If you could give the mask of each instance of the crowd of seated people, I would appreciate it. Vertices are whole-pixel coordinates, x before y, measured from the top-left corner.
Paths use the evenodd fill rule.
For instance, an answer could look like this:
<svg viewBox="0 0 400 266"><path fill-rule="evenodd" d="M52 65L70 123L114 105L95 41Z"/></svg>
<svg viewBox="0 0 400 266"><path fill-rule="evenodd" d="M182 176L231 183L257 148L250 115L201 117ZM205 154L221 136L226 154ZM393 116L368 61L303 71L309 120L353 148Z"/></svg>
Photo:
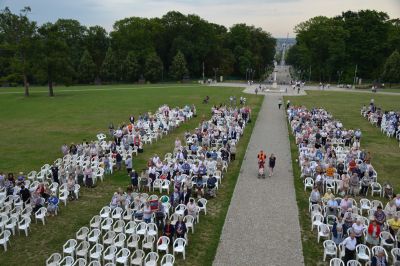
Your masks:
<svg viewBox="0 0 400 266"><path fill-rule="evenodd" d="M309 110L302 106L294 106L288 108L287 112L292 132L295 136L299 151L298 161L301 168L301 176L304 181L305 191L308 187L312 188L309 199L309 210L311 214L311 227L318 230L317 241L324 237L324 260L327 253L344 260L345 265L348 261L357 260L365 260L374 265L388 265L389 258L386 251L382 251L381 246L388 248L395 259L400 254L400 250L397 241L400 237L399 231L400 225L400 195L392 200L393 188L389 186L382 187L378 182L378 176L372 165L371 155L360 148L361 132L357 134L352 130L345 129L341 123L333 118L326 110L319 108ZM390 199L384 207L382 201L374 199L366 199L369 191ZM385 264L375 264L378 258L385 259ZM361 253L369 255L362 258Z"/></svg>
<svg viewBox="0 0 400 266"><path fill-rule="evenodd" d="M146 250L149 237L152 247L162 245L165 236L173 248L183 240L187 243L189 230L193 233L195 224L200 223L200 212L206 213L207 199L217 196L218 185L222 180L222 173L227 170L228 163L235 158L236 146L250 117L250 111L249 107L234 108L223 106L214 106L212 110L212 116L210 120L201 122L193 133L185 132L183 144L179 137L175 141L173 153L167 153L162 160L156 153L151 157L148 163L148 169L139 175L133 168L129 173L131 182L126 191L119 189L114 193L108 206L103 207L98 216L93 217L90 226L93 232L98 225L97 220L102 224L101 228L110 228L105 230L99 230L103 237L110 234L115 235L121 231L125 236L127 248L134 247L141 250ZM133 253L131 260L135 259L136 253ZM148 195L153 192L158 192L159 194ZM131 239L136 239L134 245ZM113 245L118 245L116 240ZM128 230L133 226L134 230ZM119 228L125 228L122 232ZM154 240L149 236L155 236ZM106 222L111 224L105 226Z"/></svg>
<svg viewBox="0 0 400 266"><path fill-rule="evenodd" d="M361 115L368 119L371 123L371 124L375 125L380 128L383 133L390 137L396 137L400 142L400 112L392 110L393 111L385 111L381 108L376 106L372 99L368 106L364 105L361 109Z"/></svg>

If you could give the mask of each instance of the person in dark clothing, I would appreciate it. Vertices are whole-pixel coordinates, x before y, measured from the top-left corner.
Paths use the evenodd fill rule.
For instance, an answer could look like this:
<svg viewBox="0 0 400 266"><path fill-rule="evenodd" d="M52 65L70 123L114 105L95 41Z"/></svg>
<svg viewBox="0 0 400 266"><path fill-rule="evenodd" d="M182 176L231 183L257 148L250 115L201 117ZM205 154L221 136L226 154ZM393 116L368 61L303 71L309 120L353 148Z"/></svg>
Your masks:
<svg viewBox="0 0 400 266"><path fill-rule="evenodd" d="M133 168L129 175L131 179L131 182L133 190L136 191L138 190L138 175L137 173Z"/></svg>
<svg viewBox="0 0 400 266"><path fill-rule="evenodd" d="M163 235L166 236L170 239L170 243L173 243L173 237L175 233L175 227L172 225L171 224L169 219L167 219L166 222L165 226L163 228Z"/></svg>
<svg viewBox="0 0 400 266"><path fill-rule="evenodd" d="M116 168L117 170L121 170L122 164L122 159L123 159L120 153L117 152L115 159L116 157Z"/></svg>
<svg viewBox="0 0 400 266"><path fill-rule="evenodd" d="M175 225L175 229L176 237L179 238L184 238L185 234L187 230L185 222L183 222L183 217L181 216L179 216L179 220L177 221Z"/></svg>
<svg viewBox="0 0 400 266"><path fill-rule="evenodd" d="M21 197L24 203L27 203L29 200L31 196L31 194L29 190L30 189L28 189L24 186L22 186L20 192Z"/></svg>
<svg viewBox="0 0 400 266"><path fill-rule="evenodd" d="M273 171L275 166L276 158L274 155L275 154L271 154L269 158L269 176L270 178L273 174Z"/></svg>
<svg viewBox="0 0 400 266"><path fill-rule="evenodd" d="M50 169L52 173L53 181L59 184L58 170L59 170L57 166L56 165L52 165L51 169Z"/></svg>

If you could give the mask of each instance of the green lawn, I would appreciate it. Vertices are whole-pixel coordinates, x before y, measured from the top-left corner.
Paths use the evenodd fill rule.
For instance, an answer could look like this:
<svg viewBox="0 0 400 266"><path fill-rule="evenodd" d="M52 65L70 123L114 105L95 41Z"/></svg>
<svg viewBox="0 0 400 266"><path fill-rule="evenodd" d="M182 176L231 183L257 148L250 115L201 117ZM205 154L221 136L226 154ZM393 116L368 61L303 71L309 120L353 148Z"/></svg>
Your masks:
<svg viewBox="0 0 400 266"><path fill-rule="evenodd" d="M334 117L342 122L346 128L360 128L363 133L361 144L361 148L371 151L372 155L372 163L378 173L378 182L383 183L388 180L394 185L395 191L400 192L399 188L400 184L398 166L400 162L400 149L396 140L392 138L388 138L379 131L381 130L373 126L365 119L360 114L361 105L370 103L371 96L375 99L376 104L387 110L396 109L400 109L400 95L372 95L360 93L307 91L308 96L292 97L285 97L286 100L290 99L293 105L304 105L309 109L316 107L322 107L331 112ZM304 187L300 177L300 169L295 160L298 156L298 150L294 140L294 136L290 135L292 159L295 181L294 179L297 200L299 211L299 216L302 233L303 250L305 265L321 265L323 252L322 243L318 244L315 230L312 234L310 230L310 222L311 218L308 211L308 203L309 191L304 192ZM381 198L380 200L385 201Z"/></svg>
<svg viewBox="0 0 400 266"><path fill-rule="evenodd" d="M134 169L143 170L147 158L156 152L161 155L172 151L175 137L182 137L185 130L193 130L203 118L209 118L211 105L227 102L229 95L235 95L238 99L242 94L240 88L209 87L193 85L150 85L142 86L120 85L111 86L56 87L56 97L52 98L47 97L47 91L45 87L32 88L31 97L27 98L16 92L22 92L22 88L14 89L0 89L0 124L3 128L0 132L0 171L9 172L28 171L38 169L45 163L51 162L60 156L60 146L64 143L79 142L84 139L92 140L98 132L106 132L109 123L119 124L127 121L131 114L137 116L141 113L154 110L164 103L175 106L195 103L199 115L151 146L145 146L145 152L134 159ZM27 239L24 235L11 237L11 246L7 252L0 251L0 265L43 265L46 258L53 252L60 252L64 242L73 237L78 228L88 224L90 218L109 202L112 194L119 187L124 187L129 183L124 171L107 177L105 181L92 190L83 189L79 201L68 203L67 207L61 207L60 216L49 218L45 226L32 224L32 231ZM209 202L207 216L202 215L200 224L196 226L194 235L190 234L186 262L178 258L177 265L212 265L224 221L250 135L254 124L250 123L246 130L237 151L237 160L230 164L216 199ZM262 96L244 95L253 109L254 122L262 101ZM201 103L206 94L210 96L210 104L205 105Z"/></svg>

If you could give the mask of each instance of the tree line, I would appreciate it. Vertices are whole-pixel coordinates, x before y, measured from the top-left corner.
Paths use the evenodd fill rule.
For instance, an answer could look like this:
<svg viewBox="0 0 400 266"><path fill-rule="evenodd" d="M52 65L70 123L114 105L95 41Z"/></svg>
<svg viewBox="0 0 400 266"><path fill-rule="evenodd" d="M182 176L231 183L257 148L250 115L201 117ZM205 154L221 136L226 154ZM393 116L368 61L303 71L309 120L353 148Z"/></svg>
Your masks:
<svg viewBox="0 0 400 266"><path fill-rule="evenodd" d="M322 16L317 16L299 24L295 28L297 45L292 46L287 55L287 63L293 65L297 74L301 79L325 82L353 83L359 78L373 82L400 82L400 41L400 18L391 19L387 13L369 10L363 10L356 12L350 11L344 12L340 15L330 18Z"/></svg>
<svg viewBox="0 0 400 266"><path fill-rule="evenodd" d="M131 17L122 19L115 22L110 33L100 26L86 27L76 20L70 19L60 19L53 23L47 23L40 25L28 18L30 8L26 7L17 14L12 13L7 7L0 12L0 82L23 84L25 88L25 95L29 95L29 84L48 84L49 94L54 96L53 83L72 84L81 84L148 81L153 82L164 80L177 80L196 78L218 75L244 77L251 70L255 78L261 77L267 68L272 65L275 52L275 39L268 33L259 28L243 24L236 24L229 28L209 22L196 15L184 15L175 11L169 12L160 18L151 18Z"/></svg>

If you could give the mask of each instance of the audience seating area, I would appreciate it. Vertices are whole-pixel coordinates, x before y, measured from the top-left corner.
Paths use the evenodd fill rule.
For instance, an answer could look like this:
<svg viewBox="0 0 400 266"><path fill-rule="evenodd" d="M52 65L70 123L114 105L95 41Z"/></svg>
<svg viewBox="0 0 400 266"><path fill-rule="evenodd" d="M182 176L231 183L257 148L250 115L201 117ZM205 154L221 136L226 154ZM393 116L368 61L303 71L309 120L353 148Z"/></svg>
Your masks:
<svg viewBox="0 0 400 266"><path fill-rule="evenodd" d="M79 200L81 184L92 188L99 180L103 181L106 174L112 173L114 168L121 169L120 165L143 148L143 144L151 143L192 117L195 112L195 107L173 108L163 105L153 114L149 113L142 116L135 122L132 117L127 125L121 125L117 130L111 129L110 133L114 140L106 142L107 136L102 133L97 135L98 140L69 146L63 145L61 149L64 157L56 159L52 165L48 164L43 165L39 171L32 171L25 177L22 172L15 180L12 172L6 177L0 173L0 243L6 251L11 236L18 232L22 231L28 236L32 219L45 225L48 216L57 215L60 210L60 201L66 207L68 200ZM121 158L118 163L119 154ZM66 262L71 260L65 258Z"/></svg>
<svg viewBox="0 0 400 266"><path fill-rule="evenodd" d="M390 184L381 185L378 181L378 175L373 167L369 153L361 149L361 134L355 135L353 130L345 129L340 121L335 120L326 110L316 108L309 111L304 107L290 107L287 111L292 132L295 136L299 151L298 162L301 168L301 177L304 182L304 190L310 189L309 207L311 230L316 232L316 241L322 244L324 250L323 261L331 256L330 265L367 265L371 265L371 261L379 257L393 264L400 259L400 229L400 195L393 199L393 189ZM357 243L354 256L346 257L345 253L344 242L353 232ZM389 199L386 205L382 204L385 199Z"/></svg>
<svg viewBox="0 0 400 266"><path fill-rule="evenodd" d="M388 137L392 137L396 138L399 142L399 148L400 146L400 111L385 111L375 105L372 100L368 106L364 105L361 109L361 115L366 118L367 118L370 123L380 128L382 133Z"/></svg>
<svg viewBox="0 0 400 266"><path fill-rule="evenodd" d="M185 145L177 138L173 152L166 154L163 161L155 154L149 161L147 170L139 177L131 173L132 182L125 192L121 189L114 193L108 206L104 206L97 215L93 217L87 226L79 229L76 234L76 238L68 240L62 248L62 252L53 254L46 260L46 265L76 265L77 261L82 265L114 265L118 264L129 265L173 265L177 256L186 259L186 248L190 243L190 235L195 233L195 227L200 221L201 213L207 215L207 203L209 199L215 197L223 178L223 172L227 170L229 162L235 159L236 145L243 133L250 112L248 108L232 108L221 106L212 108L212 118L208 121L203 121L193 133L185 132ZM153 192L160 194L149 194Z"/></svg>

